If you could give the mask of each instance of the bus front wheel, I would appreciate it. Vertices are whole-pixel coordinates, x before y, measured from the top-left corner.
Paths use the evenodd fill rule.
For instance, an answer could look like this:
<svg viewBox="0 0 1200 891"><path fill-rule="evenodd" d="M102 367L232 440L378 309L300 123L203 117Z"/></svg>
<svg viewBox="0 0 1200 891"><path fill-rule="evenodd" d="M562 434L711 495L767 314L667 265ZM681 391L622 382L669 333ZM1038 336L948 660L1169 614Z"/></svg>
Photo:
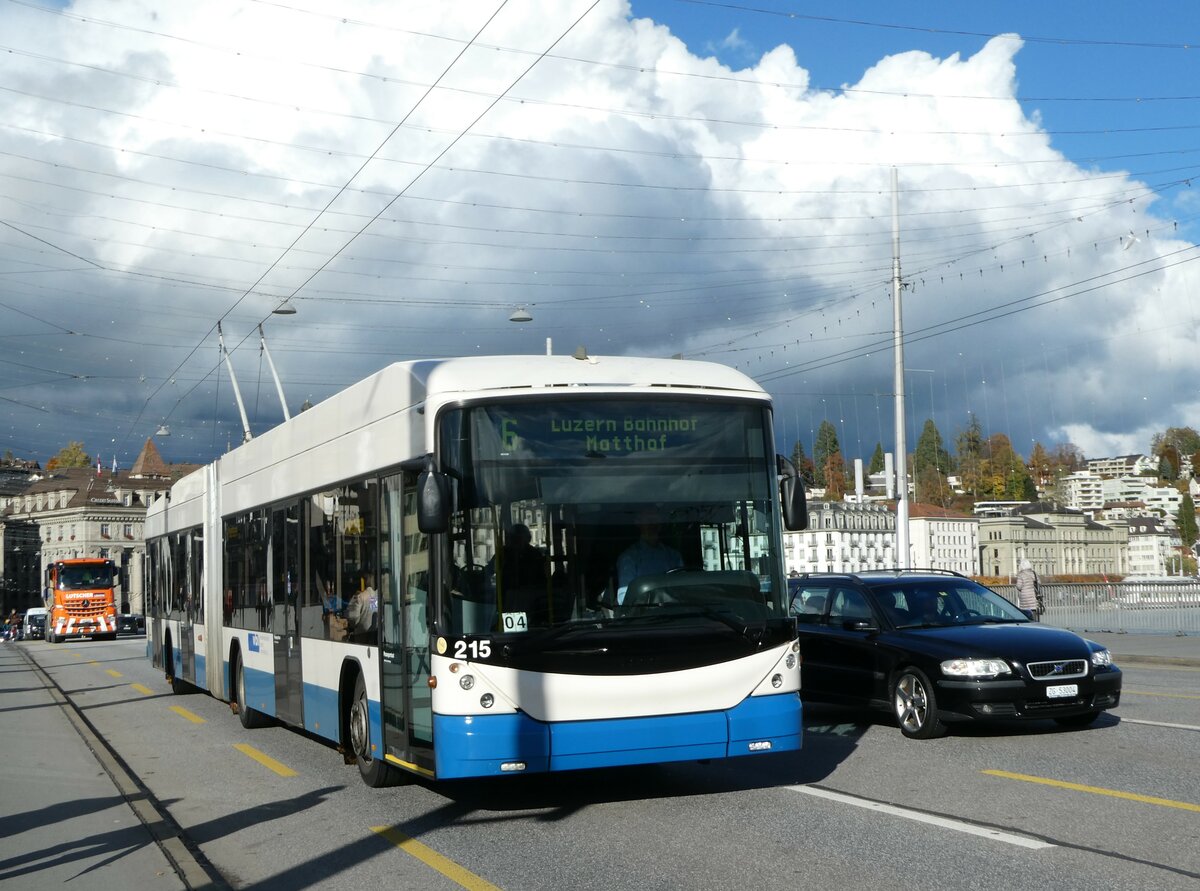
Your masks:
<svg viewBox="0 0 1200 891"><path fill-rule="evenodd" d="M370 740L370 724L369 703L362 674L358 674L355 679L354 691L348 715L349 742L363 781L369 786L375 788L396 785L401 782L402 776L398 769L373 756Z"/></svg>

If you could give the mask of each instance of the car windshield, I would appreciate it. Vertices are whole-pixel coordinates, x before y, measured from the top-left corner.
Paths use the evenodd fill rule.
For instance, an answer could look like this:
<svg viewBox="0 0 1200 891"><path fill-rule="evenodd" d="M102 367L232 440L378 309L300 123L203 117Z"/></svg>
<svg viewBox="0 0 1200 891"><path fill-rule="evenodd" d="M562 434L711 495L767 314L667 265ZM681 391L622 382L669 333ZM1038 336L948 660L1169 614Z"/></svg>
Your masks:
<svg viewBox="0 0 1200 891"><path fill-rule="evenodd" d="M873 585L873 592L882 610L898 628L922 628L969 624L1028 622L1028 617L1005 599L989 589L968 579L948 578L932 580L899 580Z"/></svg>

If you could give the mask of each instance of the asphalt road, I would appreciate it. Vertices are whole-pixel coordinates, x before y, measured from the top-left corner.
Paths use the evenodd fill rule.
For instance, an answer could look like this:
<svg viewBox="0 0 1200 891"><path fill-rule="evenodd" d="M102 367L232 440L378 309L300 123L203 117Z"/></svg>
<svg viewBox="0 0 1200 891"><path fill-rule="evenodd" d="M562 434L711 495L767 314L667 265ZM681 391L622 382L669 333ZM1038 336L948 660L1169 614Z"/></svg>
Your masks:
<svg viewBox="0 0 1200 891"><path fill-rule="evenodd" d="M1200 875L1200 667L1126 665L1124 704L1086 731L1062 731L1053 724L964 730L930 742L907 741L889 723L834 709L808 709L804 751L704 765L698 763L369 790L335 750L305 734L277 727L246 732L225 704L204 694L174 695L144 657L144 638L106 643L19 643L98 732L219 877L218 886L290 889L335 887L561 889L790 889L814 887L943 888L1196 888ZM21 806L4 795L0 817ZM0 838L0 880L9 850Z"/></svg>

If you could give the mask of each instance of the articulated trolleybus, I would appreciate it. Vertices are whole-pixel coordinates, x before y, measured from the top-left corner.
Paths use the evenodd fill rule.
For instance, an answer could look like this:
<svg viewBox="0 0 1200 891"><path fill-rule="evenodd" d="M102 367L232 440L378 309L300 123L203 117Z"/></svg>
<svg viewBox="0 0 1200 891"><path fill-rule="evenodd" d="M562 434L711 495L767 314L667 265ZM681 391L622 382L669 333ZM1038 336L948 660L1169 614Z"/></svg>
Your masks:
<svg viewBox="0 0 1200 891"><path fill-rule="evenodd" d="M230 702L247 728L274 718L337 743L371 786L397 782L411 773L443 779L727 757L797 749L801 744L800 661L793 621L788 615L781 528L804 528L806 496L791 464L774 453L769 396L734 369L696 361L518 355L395 363L183 478L148 511L148 653L176 687L192 684Z"/></svg>

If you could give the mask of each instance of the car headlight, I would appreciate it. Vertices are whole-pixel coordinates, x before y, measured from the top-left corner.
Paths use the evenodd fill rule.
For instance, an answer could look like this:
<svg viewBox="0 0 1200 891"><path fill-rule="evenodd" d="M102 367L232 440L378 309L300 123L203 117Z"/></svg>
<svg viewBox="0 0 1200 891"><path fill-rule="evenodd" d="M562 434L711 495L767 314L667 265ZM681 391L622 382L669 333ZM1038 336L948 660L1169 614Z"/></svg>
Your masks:
<svg viewBox="0 0 1200 891"><path fill-rule="evenodd" d="M941 669L944 675L955 677L986 678L1012 673L1010 666L1003 660L995 659L961 658L941 662Z"/></svg>
<svg viewBox="0 0 1200 891"><path fill-rule="evenodd" d="M1094 667L1107 667L1113 664L1111 653L1106 649L1102 649L1091 653L1091 662Z"/></svg>

